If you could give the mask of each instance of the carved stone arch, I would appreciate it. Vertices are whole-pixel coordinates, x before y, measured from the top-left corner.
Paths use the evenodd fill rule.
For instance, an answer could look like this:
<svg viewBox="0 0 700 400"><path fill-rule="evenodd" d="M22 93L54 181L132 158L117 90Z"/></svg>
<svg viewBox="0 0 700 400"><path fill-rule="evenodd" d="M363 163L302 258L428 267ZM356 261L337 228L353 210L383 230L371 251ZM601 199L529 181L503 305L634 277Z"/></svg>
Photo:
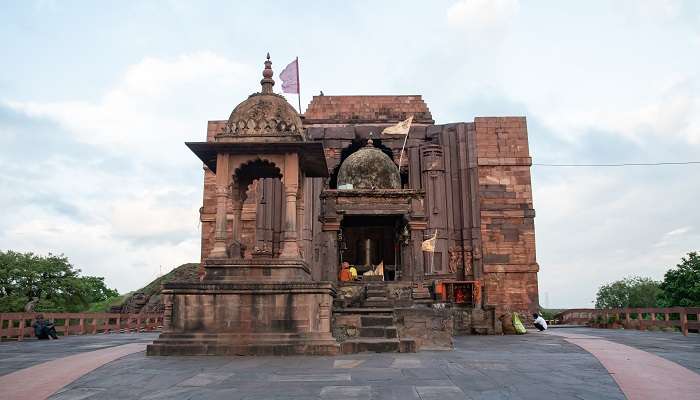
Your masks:
<svg viewBox="0 0 700 400"><path fill-rule="evenodd" d="M283 179L282 171L273 161L258 157L258 158L247 160L234 169L233 178L233 187L238 189L241 201L245 201L248 188L256 179L271 178Z"/></svg>

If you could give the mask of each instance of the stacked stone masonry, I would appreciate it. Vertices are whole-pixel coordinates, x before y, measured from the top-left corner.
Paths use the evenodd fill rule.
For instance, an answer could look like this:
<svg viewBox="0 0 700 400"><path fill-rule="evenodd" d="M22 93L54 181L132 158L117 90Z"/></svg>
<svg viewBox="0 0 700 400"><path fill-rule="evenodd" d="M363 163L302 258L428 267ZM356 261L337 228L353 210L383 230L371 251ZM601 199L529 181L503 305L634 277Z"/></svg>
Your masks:
<svg viewBox="0 0 700 400"><path fill-rule="evenodd" d="M208 121L206 141L186 143L204 163L204 188L200 219L202 226L202 256L201 283L169 283L164 291L165 333L149 349L149 354L330 354L378 349L413 351L421 347L449 347L453 333L499 333L498 316L515 311L526 315L538 308L534 221L527 129L524 117L477 117L473 121L437 125L421 96L314 96L303 117L274 91L270 58L263 72L262 88L236 107L228 120ZM364 279L355 286L337 282L342 261L355 265ZM383 134L384 129L413 116L408 136ZM366 313L379 313L393 324L370 325ZM434 252L422 251L422 241L434 237ZM349 326L353 313L360 315L360 326ZM369 274L382 264L382 276ZM339 340L352 340L338 346L331 333Z"/></svg>

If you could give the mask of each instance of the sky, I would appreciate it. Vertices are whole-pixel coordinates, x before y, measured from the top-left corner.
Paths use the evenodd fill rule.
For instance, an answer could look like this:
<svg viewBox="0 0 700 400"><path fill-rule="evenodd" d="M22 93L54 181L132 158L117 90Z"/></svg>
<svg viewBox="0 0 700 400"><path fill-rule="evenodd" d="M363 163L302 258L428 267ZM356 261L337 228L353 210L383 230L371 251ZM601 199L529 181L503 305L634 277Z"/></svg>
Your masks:
<svg viewBox="0 0 700 400"><path fill-rule="evenodd" d="M179 264L199 261L199 210L202 194L202 165L182 142L204 140L207 120L227 119L233 107L258 89L263 60L269 50L276 74L298 55L303 109L314 94L422 94L437 123L472 121L475 116L527 116L532 161L537 164L589 164L700 161L700 2L689 0L638 0L567 2L514 0L253 2L155 1L90 2L89 1L2 1L0 13L0 250L64 253L84 274L104 276L107 284L123 292L137 289ZM590 307L599 285L633 275L659 279L689 251L700 250L700 164L669 166L601 167L532 166L540 302L544 307Z"/></svg>

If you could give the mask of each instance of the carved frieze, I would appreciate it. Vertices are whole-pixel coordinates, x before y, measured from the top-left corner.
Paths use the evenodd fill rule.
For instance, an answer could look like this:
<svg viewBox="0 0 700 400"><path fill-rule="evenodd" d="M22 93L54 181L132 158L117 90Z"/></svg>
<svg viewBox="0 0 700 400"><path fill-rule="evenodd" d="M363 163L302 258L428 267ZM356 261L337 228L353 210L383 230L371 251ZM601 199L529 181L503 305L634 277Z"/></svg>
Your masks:
<svg viewBox="0 0 700 400"><path fill-rule="evenodd" d="M283 97L275 94L264 94L258 93L253 95L234 109L229 119L220 132L218 136L259 135L301 135L301 121L297 113L286 101Z"/></svg>

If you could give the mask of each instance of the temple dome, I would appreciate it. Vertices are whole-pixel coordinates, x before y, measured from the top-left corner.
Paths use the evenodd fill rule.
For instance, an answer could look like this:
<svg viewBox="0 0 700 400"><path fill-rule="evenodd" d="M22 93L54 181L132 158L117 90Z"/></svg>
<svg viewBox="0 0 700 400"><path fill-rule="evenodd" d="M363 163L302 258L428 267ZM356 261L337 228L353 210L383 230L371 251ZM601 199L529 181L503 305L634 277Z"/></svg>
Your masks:
<svg viewBox="0 0 700 400"><path fill-rule="evenodd" d="M303 139L303 133L301 118L293 106L289 104L283 96L273 93L272 88L275 83L272 78L273 72L271 68L271 62L268 53L261 82L262 88L261 92L255 93L234 108L223 131L224 135L233 135L292 136Z"/></svg>
<svg viewBox="0 0 700 400"><path fill-rule="evenodd" d="M399 172L396 165L387 154L374 146L371 137L367 145L347 157L341 165L338 173L337 182L339 189L343 185L351 184L353 189L401 189L401 182Z"/></svg>

